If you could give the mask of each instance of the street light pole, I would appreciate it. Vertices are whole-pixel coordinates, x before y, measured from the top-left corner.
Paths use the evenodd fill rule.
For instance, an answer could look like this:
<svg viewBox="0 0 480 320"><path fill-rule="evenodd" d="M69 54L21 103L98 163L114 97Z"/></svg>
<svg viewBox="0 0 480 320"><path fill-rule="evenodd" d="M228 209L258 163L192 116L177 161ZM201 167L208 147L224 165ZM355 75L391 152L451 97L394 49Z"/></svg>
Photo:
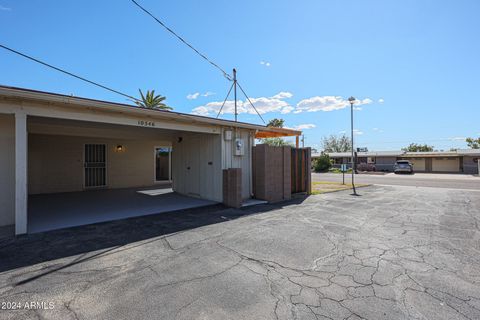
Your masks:
<svg viewBox="0 0 480 320"><path fill-rule="evenodd" d="M351 150L352 176L352 181L353 195L357 195L354 182L354 169L355 164L354 155L354 138L353 119L353 106L355 102L356 99L352 96L347 100L350 102L351 108Z"/></svg>

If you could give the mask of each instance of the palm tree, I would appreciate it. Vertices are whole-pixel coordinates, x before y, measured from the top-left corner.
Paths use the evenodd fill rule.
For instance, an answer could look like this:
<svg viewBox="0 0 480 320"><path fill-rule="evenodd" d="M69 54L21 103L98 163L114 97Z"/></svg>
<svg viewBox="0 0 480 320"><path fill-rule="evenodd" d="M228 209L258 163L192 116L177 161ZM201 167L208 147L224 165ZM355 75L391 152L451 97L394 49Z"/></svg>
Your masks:
<svg viewBox="0 0 480 320"><path fill-rule="evenodd" d="M155 95L155 90L147 90L146 94L144 95L141 89L139 89L141 100L134 100L134 101L137 105L138 106L144 108L153 109L172 110L173 108L169 106L162 102L167 98L165 96L159 95Z"/></svg>

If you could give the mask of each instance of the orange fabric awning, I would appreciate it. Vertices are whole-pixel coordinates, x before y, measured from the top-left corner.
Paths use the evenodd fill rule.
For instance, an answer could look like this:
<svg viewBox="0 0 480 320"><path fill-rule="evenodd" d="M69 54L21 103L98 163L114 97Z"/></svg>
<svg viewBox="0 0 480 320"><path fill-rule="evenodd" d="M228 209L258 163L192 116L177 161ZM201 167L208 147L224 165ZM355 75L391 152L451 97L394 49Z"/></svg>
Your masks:
<svg viewBox="0 0 480 320"><path fill-rule="evenodd" d="M284 128L271 127L267 127L265 130L261 130L256 133L255 138L266 138L283 137L296 136L300 136L302 133L302 131Z"/></svg>

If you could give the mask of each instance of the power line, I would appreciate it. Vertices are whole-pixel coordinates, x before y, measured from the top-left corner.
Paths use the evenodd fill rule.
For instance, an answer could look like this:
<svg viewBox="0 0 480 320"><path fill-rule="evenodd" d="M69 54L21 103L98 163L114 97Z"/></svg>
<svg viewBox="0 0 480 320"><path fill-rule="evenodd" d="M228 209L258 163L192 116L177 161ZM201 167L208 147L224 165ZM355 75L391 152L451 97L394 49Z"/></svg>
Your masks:
<svg viewBox="0 0 480 320"><path fill-rule="evenodd" d="M241 90L244 95L247 99L256 112L263 122L265 124L266 124L265 120L263 118L251 101L250 99L241 86L238 82L237 80L237 82L238 86Z"/></svg>
<svg viewBox="0 0 480 320"><path fill-rule="evenodd" d="M236 83L232 83L232 84L223 103L216 117L217 118L219 117L222 110L231 92L231 91L233 88L235 84Z"/></svg>
<svg viewBox="0 0 480 320"><path fill-rule="evenodd" d="M131 0L134 4L147 14L157 22L169 32L199 55L201 57L204 59L213 66L222 72L225 78L226 78L230 81L232 81L232 76L229 74L224 70L217 64L211 60L204 54L202 53L180 36L174 31L166 25L149 11L142 6L136 1L135 0Z"/></svg>
<svg viewBox="0 0 480 320"><path fill-rule="evenodd" d="M72 73L62 69L49 64L38 59L32 57L28 55L15 50L4 45L0 44L0 47L11 52L21 56L35 62L60 72L88 83L99 87L109 91L123 96L135 101L140 101L140 100L134 97L103 85Z"/></svg>
<svg viewBox="0 0 480 320"><path fill-rule="evenodd" d="M237 81L235 77L233 77L229 74L217 64L211 60L204 54L202 53L175 32L164 23L155 16L149 11L142 6L135 0L131 0L135 5L152 18L157 22L164 28L173 35L179 40L190 48L201 57L209 63L216 68L221 71L225 78L226 78L230 81L234 81L234 84L230 89L224 102L223 103L221 108L217 115L217 119L220 113L223 108L232 88L232 87L236 88L236 84L237 84L247 99L261 119L265 124L265 121L253 104L250 99ZM235 118L237 115L235 113Z"/></svg>

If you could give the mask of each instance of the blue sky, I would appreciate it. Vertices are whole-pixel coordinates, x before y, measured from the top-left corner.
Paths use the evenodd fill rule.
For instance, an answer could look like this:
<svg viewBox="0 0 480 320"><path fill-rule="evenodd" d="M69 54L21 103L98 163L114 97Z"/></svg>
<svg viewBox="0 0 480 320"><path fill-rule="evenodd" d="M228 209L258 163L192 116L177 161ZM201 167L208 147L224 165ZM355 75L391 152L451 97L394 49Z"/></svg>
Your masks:
<svg viewBox="0 0 480 320"><path fill-rule="evenodd" d="M463 137L480 135L480 100L478 96L480 85L480 18L480 1L472 0L443 1L423 0L386 1L382 0L300 1L171 1L138 0L148 9L229 72L236 66L240 83L267 120L277 117L285 118L287 127L305 127L306 145L318 147L323 136L349 131L349 109L345 107L345 99L352 95L363 103L355 113L356 145L374 150L394 150L414 142L432 144L438 149L466 146ZM196 55L127 0L94 1L0 0L0 43L131 95L137 95L138 89L154 89L167 97L167 101L176 111L213 114L231 86L221 73ZM23 87L120 102L126 102L125 98L70 78L0 49L0 84ZM262 123L250 108L238 117L242 121ZM228 113L221 117L232 119L232 114Z"/></svg>

